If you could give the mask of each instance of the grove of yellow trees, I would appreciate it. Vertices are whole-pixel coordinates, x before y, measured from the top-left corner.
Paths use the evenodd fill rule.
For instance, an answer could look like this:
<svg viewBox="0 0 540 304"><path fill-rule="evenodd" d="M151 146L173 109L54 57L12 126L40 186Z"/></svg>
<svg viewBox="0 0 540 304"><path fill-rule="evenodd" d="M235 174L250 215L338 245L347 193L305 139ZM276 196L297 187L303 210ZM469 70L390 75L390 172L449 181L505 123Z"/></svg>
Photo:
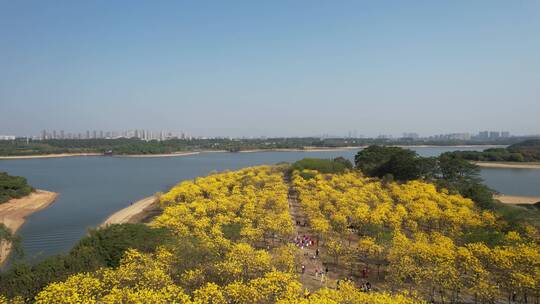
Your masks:
<svg viewBox="0 0 540 304"><path fill-rule="evenodd" d="M0 296L0 303L17 303L27 301L42 303L292 303L412 304L426 301L491 303L507 299L531 303L538 299L540 288L540 259L539 232L535 227L523 224L512 231L496 213L478 209L471 200L437 189L433 184L413 180L402 184L371 179L352 171L339 174L321 174L315 171L292 173L292 185L286 183L287 166L260 166L211 175L180 183L161 196L160 202L163 212L149 224L153 227L168 228L174 235L173 240L158 248L155 252L145 253L132 249L125 252L117 268L100 268L96 272L75 274L63 281L49 284L33 299L10 299ZM307 295L299 279L299 249L291 243L297 233L289 210L289 187L297 193L301 208L328 264L341 271L343 278L360 277L361 269L373 269L369 276L376 284L377 292L362 292L352 281L342 280L338 288L322 288Z"/></svg>
<svg viewBox="0 0 540 304"><path fill-rule="evenodd" d="M298 194L303 211L334 265L353 275L360 276L360 271L365 267L375 269L382 289L391 290L413 290L428 300L455 302L459 301L492 303L499 299L509 299L523 302L537 300L540 292L540 248L538 242L538 229L524 223L516 231L507 231L504 221L491 212L479 210L471 200L444 191L438 191L434 185L420 181L412 181L405 183L384 183L377 179L364 178L358 171L341 174L320 174L316 172L294 172L293 185Z"/></svg>
<svg viewBox="0 0 540 304"><path fill-rule="evenodd" d="M289 213L288 198L289 187L284 178L285 166L260 166L232 172L226 172L181 183L162 196L160 202L163 212L149 224L154 227L166 227L174 233L174 240L160 247L154 253L144 253L131 249L126 251L117 268L102 268L95 272L75 274L63 281L49 284L33 300L37 303L268 303L334 303L381 304L385 303L411 304L424 302L404 293L363 293L349 282L344 282L339 290L325 288L313 292L307 297L298 277L298 250L290 241L295 236L295 227ZM326 235L335 229L342 231L348 227L349 215L343 218L321 217L330 223L322 233ZM8 299L0 296L0 303L15 303L29 299ZM343 202L341 209L349 203ZM324 210L325 215L332 210ZM296 179L297 188L301 186Z"/></svg>

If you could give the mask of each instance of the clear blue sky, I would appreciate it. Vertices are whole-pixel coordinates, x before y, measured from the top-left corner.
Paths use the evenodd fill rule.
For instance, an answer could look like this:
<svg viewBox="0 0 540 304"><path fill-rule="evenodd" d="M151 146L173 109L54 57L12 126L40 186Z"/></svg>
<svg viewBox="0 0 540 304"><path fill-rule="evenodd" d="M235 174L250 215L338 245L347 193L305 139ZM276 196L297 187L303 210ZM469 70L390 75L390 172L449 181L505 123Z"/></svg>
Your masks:
<svg viewBox="0 0 540 304"><path fill-rule="evenodd" d="M540 133L540 1L185 1L0 1L0 134L37 134L43 129L82 131L89 129L118 130L136 128L182 130L198 135L263 136L299 136L325 133L343 135L350 129L364 135L397 134L408 131L423 134L470 131L486 129L505 130L521 134Z"/></svg>

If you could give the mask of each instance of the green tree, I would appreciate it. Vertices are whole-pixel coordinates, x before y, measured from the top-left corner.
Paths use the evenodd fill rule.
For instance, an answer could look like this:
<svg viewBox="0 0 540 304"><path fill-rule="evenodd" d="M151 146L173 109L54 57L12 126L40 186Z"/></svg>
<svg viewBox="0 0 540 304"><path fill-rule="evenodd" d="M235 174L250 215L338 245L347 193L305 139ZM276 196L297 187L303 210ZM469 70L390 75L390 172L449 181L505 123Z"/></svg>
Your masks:
<svg viewBox="0 0 540 304"><path fill-rule="evenodd" d="M20 296L31 298L40 290L51 282L65 280L69 275L80 272L90 272L102 267L117 267L123 254L127 249L132 248L144 252L152 252L160 245L168 242L172 237L168 230L161 228L151 228L142 224L116 224L103 229L91 230L88 236L84 238L66 255L59 255L48 258L33 265L26 263L16 263L7 271L0 273L0 293L9 297Z"/></svg>
<svg viewBox="0 0 540 304"><path fill-rule="evenodd" d="M372 145L358 152L355 157L355 164L356 168L360 169L363 173L369 176L379 176L379 168L387 162L388 162L393 155L400 152L402 149L398 147L389 147L376 145Z"/></svg>
<svg viewBox="0 0 540 304"><path fill-rule="evenodd" d="M430 172L432 168L425 168L429 163L417 155L414 151L397 147L369 146L369 147L358 152L355 158L356 167L360 169L366 175L371 176L382 177L388 175L392 175L394 179L403 181L417 179L423 177L424 172Z"/></svg>
<svg viewBox="0 0 540 304"><path fill-rule="evenodd" d="M452 153L444 153L438 157L438 162L441 176L437 183L440 186L459 193L465 197L469 198L476 202L482 208L493 208L493 191L483 184L480 175L480 171L479 167L462 158L458 157Z"/></svg>

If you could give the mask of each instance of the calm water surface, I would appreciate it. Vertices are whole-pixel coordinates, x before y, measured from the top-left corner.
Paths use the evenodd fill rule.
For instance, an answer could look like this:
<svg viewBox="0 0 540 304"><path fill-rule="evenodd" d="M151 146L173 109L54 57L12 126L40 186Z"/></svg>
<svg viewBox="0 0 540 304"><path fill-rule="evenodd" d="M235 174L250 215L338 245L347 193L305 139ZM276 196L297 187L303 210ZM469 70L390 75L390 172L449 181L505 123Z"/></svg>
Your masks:
<svg viewBox="0 0 540 304"><path fill-rule="evenodd" d="M96 227L112 213L127 206L133 201L149 196L158 191L165 191L180 181L205 175L214 171L232 170L248 166L264 164L273 164L284 161L291 162L306 157L332 158L342 156L353 159L358 150L344 150L342 151L305 152L212 153L202 153L198 155L160 158L83 157L15 160L0 160L0 171L6 171L13 175L25 176L34 187L61 193L57 201L48 208L29 217L19 232L27 259L35 261L50 255L67 252L79 239L85 235L88 228ZM540 170L531 170L485 169L481 172L488 185L503 193L519 195L540 195ZM485 148L427 147L417 147L413 149L423 156L436 156L443 152L455 150L473 150Z"/></svg>

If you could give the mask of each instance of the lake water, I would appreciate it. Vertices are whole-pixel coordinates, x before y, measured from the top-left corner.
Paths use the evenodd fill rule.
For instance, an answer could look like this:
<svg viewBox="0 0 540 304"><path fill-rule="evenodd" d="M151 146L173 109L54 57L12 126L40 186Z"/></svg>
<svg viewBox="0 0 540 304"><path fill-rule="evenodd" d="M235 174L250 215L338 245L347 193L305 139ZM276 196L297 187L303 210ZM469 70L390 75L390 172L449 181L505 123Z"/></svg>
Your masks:
<svg viewBox="0 0 540 304"><path fill-rule="evenodd" d="M50 255L67 252L89 229L98 225L112 213L127 206L133 201L149 196L158 191L166 191L180 181L202 176L214 171L233 170L248 166L284 162L292 162L305 157L332 158L342 156L352 160L358 150L341 150L343 151L227 153L204 153L189 156L156 158L88 157L12 160L0 160L0 171L6 171L10 174L24 176L34 187L61 193L56 202L46 209L30 216L19 232L26 258L30 260L37 260ZM540 170L520 169L482 169L482 175L488 185L503 193L518 195L531 195L540 196ZM443 152L455 150L480 150L486 148L428 147L417 147L413 149L423 156L436 156Z"/></svg>

